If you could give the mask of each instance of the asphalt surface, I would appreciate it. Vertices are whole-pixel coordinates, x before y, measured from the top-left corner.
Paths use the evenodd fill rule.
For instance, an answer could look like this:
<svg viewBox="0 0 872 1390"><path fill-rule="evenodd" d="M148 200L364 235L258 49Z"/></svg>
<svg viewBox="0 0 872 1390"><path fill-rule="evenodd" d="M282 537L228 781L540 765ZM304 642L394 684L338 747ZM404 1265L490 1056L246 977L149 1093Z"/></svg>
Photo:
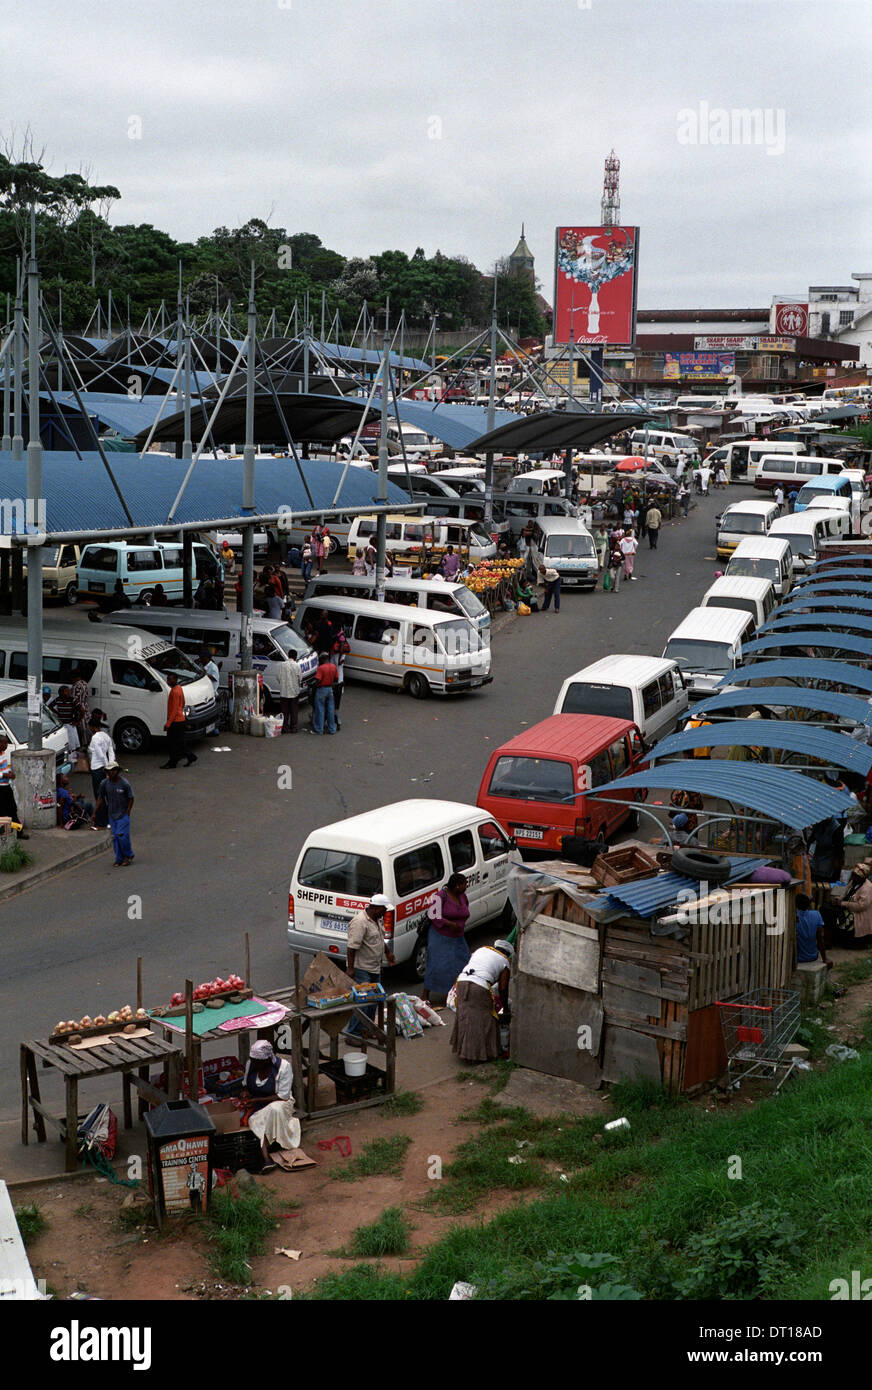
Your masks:
<svg viewBox="0 0 872 1390"><path fill-rule="evenodd" d="M493 642L493 684L481 692L453 699L420 701L365 685L349 684L343 700L341 733L331 739L306 733L265 741L226 735L198 744L199 760L193 767L161 771L162 749L132 760L128 772L137 799L131 819L135 864L115 870L111 854L23 894L3 907L0 940L0 1023L4 1064L0 1072L0 1118L18 1112L18 1043L25 1037L46 1036L56 1021L134 1004L137 955L143 955L145 1002L167 998L190 977L198 981L244 968L243 932L250 931L253 981L260 990L291 982L285 911L290 876L304 838L315 827L388 803L418 796L474 802L488 754L498 743L550 714L561 682L569 673L611 652L660 654L671 630L698 601L720 566L715 557L714 518L726 502L750 495L751 489L736 488L699 500L687 520L665 525L656 552L643 541L636 562L637 582L623 583L619 594L564 592L561 611L515 618ZM70 621L84 621L84 614L70 612Z"/></svg>

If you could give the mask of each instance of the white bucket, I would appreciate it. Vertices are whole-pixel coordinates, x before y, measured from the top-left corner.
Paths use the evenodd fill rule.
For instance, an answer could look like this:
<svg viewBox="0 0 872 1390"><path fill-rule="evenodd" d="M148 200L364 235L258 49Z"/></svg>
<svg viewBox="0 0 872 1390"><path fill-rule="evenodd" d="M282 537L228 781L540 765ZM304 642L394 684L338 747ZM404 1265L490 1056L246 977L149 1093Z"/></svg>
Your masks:
<svg viewBox="0 0 872 1390"><path fill-rule="evenodd" d="M358 1051L350 1051L345 1053L343 1059L346 1076L353 1077L365 1075L366 1067L366 1053Z"/></svg>

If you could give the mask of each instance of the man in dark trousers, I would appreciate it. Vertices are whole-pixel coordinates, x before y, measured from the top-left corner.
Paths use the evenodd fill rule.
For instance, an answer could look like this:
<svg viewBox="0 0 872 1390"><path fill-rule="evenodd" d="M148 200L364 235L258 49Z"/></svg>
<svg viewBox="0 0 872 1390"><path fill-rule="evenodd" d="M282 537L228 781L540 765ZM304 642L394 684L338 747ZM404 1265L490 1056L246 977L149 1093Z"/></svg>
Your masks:
<svg viewBox="0 0 872 1390"><path fill-rule="evenodd" d="M133 862L134 855L130 838L130 815L135 800L131 785L122 776L118 763L114 761L107 765L106 778L101 785L97 803L89 823L94 826L96 815L104 804L108 808L109 825L112 836L116 867L126 866Z"/></svg>
<svg viewBox="0 0 872 1390"><path fill-rule="evenodd" d="M167 762L160 767L164 769L176 767L179 759L185 751L185 741L186 723L184 693L176 673L170 673L167 678L170 689L165 726L168 741L169 757ZM197 760L196 755L189 751L186 758L186 767Z"/></svg>

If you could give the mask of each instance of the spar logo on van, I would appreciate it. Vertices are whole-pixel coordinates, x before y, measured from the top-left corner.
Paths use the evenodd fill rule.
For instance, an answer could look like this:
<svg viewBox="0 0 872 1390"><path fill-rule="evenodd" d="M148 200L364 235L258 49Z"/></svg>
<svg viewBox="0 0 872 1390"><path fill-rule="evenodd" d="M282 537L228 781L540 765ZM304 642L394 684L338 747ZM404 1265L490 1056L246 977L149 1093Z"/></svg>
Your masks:
<svg viewBox="0 0 872 1390"><path fill-rule="evenodd" d="M436 889L424 894L422 894L398 904L396 911L396 921L403 921L419 913L425 912L431 905L436 897Z"/></svg>

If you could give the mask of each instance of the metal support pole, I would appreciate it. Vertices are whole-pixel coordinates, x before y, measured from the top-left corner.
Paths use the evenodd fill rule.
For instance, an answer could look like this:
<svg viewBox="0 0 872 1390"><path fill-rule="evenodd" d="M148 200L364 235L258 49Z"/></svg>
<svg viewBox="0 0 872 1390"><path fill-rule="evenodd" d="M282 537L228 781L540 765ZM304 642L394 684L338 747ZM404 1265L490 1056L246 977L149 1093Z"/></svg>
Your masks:
<svg viewBox="0 0 872 1390"><path fill-rule="evenodd" d="M192 532L186 530L183 535L183 608L193 608L193 586L192 582L193 564L193 550L194 536Z"/></svg>
<svg viewBox="0 0 872 1390"><path fill-rule="evenodd" d="M24 448L22 426L23 376L24 368L22 283L21 278L21 264L19 259L16 263L16 283L17 287L14 311L14 357L13 410L13 432L11 445L13 460L20 461L24 459Z"/></svg>
<svg viewBox="0 0 872 1390"><path fill-rule="evenodd" d="M11 403L10 386L12 378L12 365L14 339L12 334L8 334L2 353L3 371L3 398L2 441L0 447L4 453L11 449ZM7 295L6 332L9 327L9 295Z"/></svg>
<svg viewBox="0 0 872 1390"><path fill-rule="evenodd" d="M27 278L28 290L29 363L28 370L29 424L29 440L27 448L27 493L25 518L27 531L45 535L45 506L42 477L43 449L40 433L39 351L40 339L39 282L35 244L35 213L31 210L31 244ZM27 621L28 651L28 746L32 751L42 750L43 591L42 587L43 547L39 544L28 548L27 591L28 602Z"/></svg>
<svg viewBox="0 0 872 1390"><path fill-rule="evenodd" d="M192 359L189 301L186 305L184 327L184 438L182 450L183 459L192 459L191 402L191 391Z"/></svg>
<svg viewBox="0 0 872 1390"><path fill-rule="evenodd" d="M497 330L497 271L495 266L490 342L490 374L488 399L487 432L490 433L494 429L495 413ZM493 478L494 456L492 451L487 451L485 457L485 513L484 518L485 530L489 529L493 519ZM435 368L435 332L434 334L434 370Z"/></svg>
<svg viewBox="0 0 872 1390"><path fill-rule="evenodd" d="M388 370L389 346L387 331L385 331L383 342L383 351L381 369L382 392L378 464L377 502L384 505L387 501L388 463L387 435L389 376ZM379 602L383 602L385 593L386 531L386 512L379 512L377 519L376 568L376 597Z"/></svg>
<svg viewBox="0 0 872 1390"><path fill-rule="evenodd" d="M246 373L246 436L243 454L243 486L242 513L253 513L255 506L255 462L256 452L254 440L255 374L257 323L255 300L255 268L252 262L248 312ZM240 645L240 666L242 671L250 671L253 656L252 641L253 599L254 593L254 529L250 526L243 529L242 622Z"/></svg>
<svg viewBox="0 0 872 1390"><path fill-rule="evenodd" d="M590 387L589 398L591 404L601 405L603 392L603 369L604 349L602 345L596 345L590 348Z"/></svg>

